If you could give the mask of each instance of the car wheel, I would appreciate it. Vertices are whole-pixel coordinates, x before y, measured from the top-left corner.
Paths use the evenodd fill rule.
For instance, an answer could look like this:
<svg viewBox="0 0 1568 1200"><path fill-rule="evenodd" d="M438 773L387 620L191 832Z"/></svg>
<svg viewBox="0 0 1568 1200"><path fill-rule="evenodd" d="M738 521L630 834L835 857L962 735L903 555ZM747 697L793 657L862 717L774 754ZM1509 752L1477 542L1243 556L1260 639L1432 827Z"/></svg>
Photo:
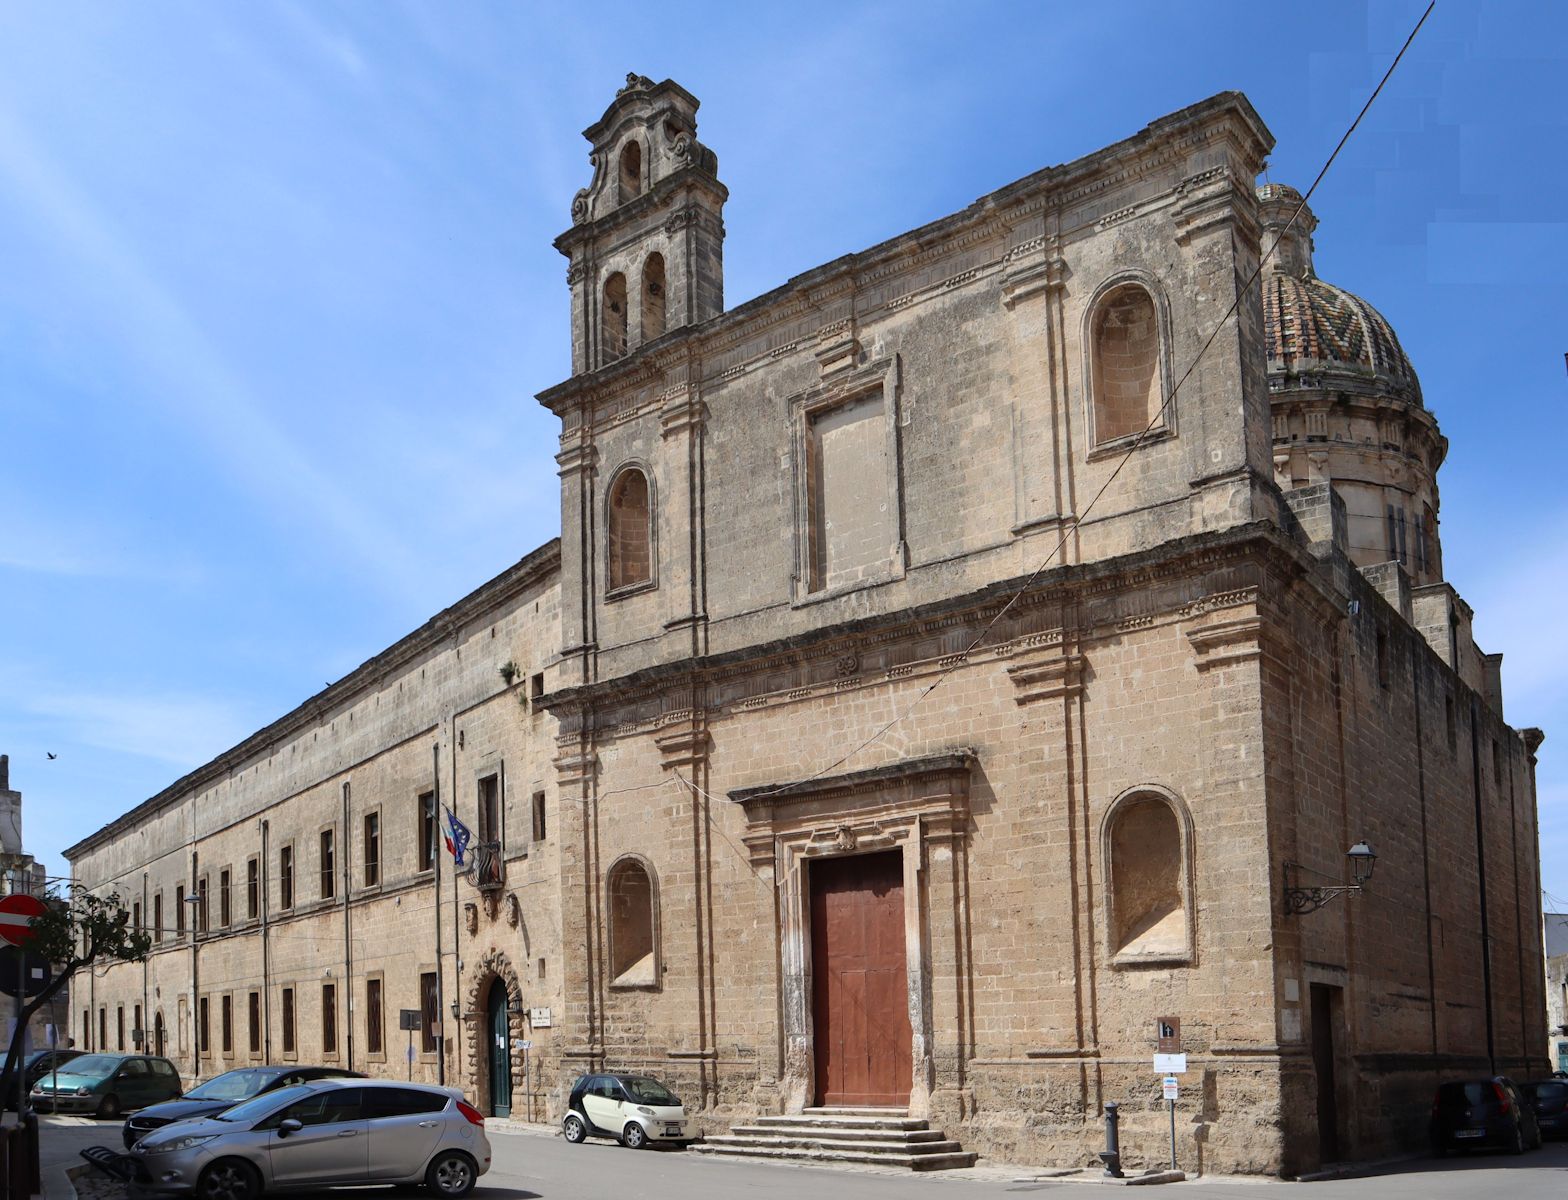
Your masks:
<svg viewBox="0 0 1568 1200"><path fill-rule="evenodd" d="M196 1193L200 1200L252 1200L262 1194L262 1182L258 1172L249 1164L242 1160L233 1158L220 1160L208 1166L201 1174L197 1182Z"/></svg>
<svg viewBox="0 0 1568 1200"><path fill-rule="evenodd" d="M586 1139L587 1133L583 1122L576 1114L567 1116L563 1125L563 1133L566 1140L573 1144L580 1144Z"/></svg>
<svg viewBox="0 0 1568 1200"><path fill-rule="evenodd" d="M118 1117L121 1111L119 1098L114 1093L103 1096L94 1116L104 1119L113 1119Z"/></svg>
<svg viewBox="0 0 1568 1200"><path fill-rule="evenodd" d="M646 1130L636 1122L629 1122L623 1132L623 1143L629 1148L636 1150L644 1149L648 1146L649 1140Z"/></svg>
<svg viewBox="0 0 1568 1200"><path fill-rule="evenodd" d="M1525 1152L1526 1144L1522 1127L1516 1124L1513 1129L1511 1141L1508 1148L1513 1155L1521 1155Z"/></svg>
<svg viewBox="0 0 1568 1200"><path fill-rule="evenodd" d="M473 1160L466 1154L456 1151L448 1151L440 1154L432 1160L426 1172L425 1183L430 1192L438 1196L455 1199L467 1196L476 1186L477 1174Z"/></svg>

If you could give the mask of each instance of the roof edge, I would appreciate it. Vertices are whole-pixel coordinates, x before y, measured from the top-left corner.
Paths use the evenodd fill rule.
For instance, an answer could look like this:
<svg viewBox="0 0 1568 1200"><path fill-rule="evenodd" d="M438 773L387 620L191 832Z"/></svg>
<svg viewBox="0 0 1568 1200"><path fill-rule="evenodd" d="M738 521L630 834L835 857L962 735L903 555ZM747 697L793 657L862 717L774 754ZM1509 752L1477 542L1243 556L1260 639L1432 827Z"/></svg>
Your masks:
<svg viewBox="0 0 1568 1200"><path fill-rule="evenodd" d="M291 734L429 648L483 610L507 598L560 567L560 537L548 541L335 682L274 721L65 849L61 855L71 864L106 840L193 792L199 791L254 755Z"/></svg>

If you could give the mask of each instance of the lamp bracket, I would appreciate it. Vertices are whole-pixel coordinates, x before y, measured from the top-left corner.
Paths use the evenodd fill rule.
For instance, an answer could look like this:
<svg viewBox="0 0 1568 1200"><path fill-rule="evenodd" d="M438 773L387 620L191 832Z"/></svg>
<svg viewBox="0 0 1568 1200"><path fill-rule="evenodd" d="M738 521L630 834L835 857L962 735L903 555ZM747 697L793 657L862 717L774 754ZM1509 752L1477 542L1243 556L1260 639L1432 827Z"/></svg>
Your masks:
<svg viewBox="0 0 1568 1200"><path fill-rule="evenodd" d="M1323 907L1340 895L1350 893L1360 893L1363 889L1361 884L1312 887L1287 887L1285 893L1287 913L1297 915L1313 912Z"/></svg>

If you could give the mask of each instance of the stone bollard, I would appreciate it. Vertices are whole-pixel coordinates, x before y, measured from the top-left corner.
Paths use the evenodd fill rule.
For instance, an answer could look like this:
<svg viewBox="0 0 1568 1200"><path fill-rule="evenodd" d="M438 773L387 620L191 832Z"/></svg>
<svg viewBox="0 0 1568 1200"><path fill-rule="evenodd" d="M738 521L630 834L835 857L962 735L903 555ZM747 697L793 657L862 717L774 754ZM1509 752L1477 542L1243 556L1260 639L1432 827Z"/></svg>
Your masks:
<svg viewBox="0 0 1568 1200"><path fill-rule="evenodd" d="M1120 1163L1119 1142L1119 1104L1113 1101L1105 1103L1106 1149L1098 1155L1105 1165L1104 1176L1110 1178L1124 1178Z"/></svg>

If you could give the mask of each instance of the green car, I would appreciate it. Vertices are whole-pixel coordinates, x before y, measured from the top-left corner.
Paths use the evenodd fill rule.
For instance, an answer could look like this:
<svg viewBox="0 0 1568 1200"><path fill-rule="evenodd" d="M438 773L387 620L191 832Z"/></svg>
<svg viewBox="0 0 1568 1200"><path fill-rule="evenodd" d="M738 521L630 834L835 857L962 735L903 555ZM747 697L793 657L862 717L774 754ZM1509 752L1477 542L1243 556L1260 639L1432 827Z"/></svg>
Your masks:
<svg viewBox="0 0 1568 1200"><path fill-rule="evenodd" d="M166 1058L129 1054L86 1054L61 1065L59 1073L45 1075L33 1085L30 1095L31 1106L41 1111L88 1113L104 1118L118 1117L123 1110L136 1109L178 1097L182 1094L180 1077L173 1065Z"/></svg>

